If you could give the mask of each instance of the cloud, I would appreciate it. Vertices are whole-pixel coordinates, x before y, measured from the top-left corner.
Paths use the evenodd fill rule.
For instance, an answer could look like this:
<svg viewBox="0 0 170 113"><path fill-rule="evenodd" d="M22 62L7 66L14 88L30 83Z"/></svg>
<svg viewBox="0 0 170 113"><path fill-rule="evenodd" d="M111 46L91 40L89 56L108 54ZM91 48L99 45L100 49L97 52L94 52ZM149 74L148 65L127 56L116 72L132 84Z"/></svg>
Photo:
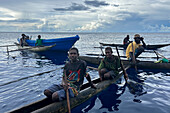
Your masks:
<svg viewBox="0 0 170 113"><path fill-rule="evenodd" d="M108 6L109 4L104 1L91 0L87 0L84 2L87 6L88 5L96 7L104 6Z"/></svg>
<svg viewBox="0 0 170 113"><path fill-rule="evenodd" d="M16 1L8 0L2 0L0 3L0 31L11 30L16 31L14 30L20 31L18 30L27 31L50 31L54 32L61 31L87 31L91 32L95 31L112 32L126 32L130 31L135 32L135 31L148 32L169 32L170 22L170 15L169 17L170 6L169 8L170 2L167 0L160 1L156 0L151 1L145 0L139 1L133 0L129 1L121 0L117 1L109 0L69 0L71 1L65 0L60 1L52 0L49 1L45 0L31 0L27 1L23 0L14 0Z"/></svg>
<svg viewBox="0 0 170 113"><path fill-rule="evenodd" d="M76 28L75 30L82 31L90 31L95 30L101 26L103 25L99 22L90 22L90 23L85 25L81 27Z"/></svg>
<svg viewBox="0 0 170 113"><path fill-rule="evenodd" d="M146 31L155 32L170 32L170 26L167 26L162 24L160 25L157 24L153 25L148 25L144 27L148 30Z"/></svg>
<svg viewBox="0 0 170 113"><path fill-rule="evenodd" d="M83 5L82 4L72 3L73 4L69 7L65 8L54 8L55 11L81 11L84 10L82 11L86 10L90 9L90 8Z"/></svg>
<svg viewBox="0 0 170 113"><path fill-rule="evenodd" d="M22 14L16 11L11 10L6 8L0 7L0 20L12 20L16 19L16 17L21 15Z"/></svg>

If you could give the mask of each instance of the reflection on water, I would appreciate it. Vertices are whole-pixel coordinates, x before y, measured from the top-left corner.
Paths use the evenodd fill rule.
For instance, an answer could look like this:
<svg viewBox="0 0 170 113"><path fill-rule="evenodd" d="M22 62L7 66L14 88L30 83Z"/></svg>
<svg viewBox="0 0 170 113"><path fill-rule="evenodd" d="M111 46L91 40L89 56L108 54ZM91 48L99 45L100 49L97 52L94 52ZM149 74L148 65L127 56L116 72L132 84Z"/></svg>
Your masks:
<svg viewBox="0 0 170 113"><path fill-rule="evenodd" d="M135 68L130 68L127 70L128 76L130 81L127 82L127 86L129 90L130 93L134 95L135 99L132 101L136 102L141 103L141 100L135 98L137 97L147 93L148 92L144 91L143 85L144 85L143 81L144 82L143 78L139 75L138 74Z"/></svg>
<svg viewBox="0 0 170 113"><path fill-rule="evenodd" d="M117 111L120 109L118 108L120 103L121 103L121 100L118 98L124 93L126 85L125 83L123 87L122 85L121 87L116 84L113 84L111 85L107 88L98 94L94 96L84 103L73 109L72 108L72 112L76 113L85 112L95 112L93 111L97 112L93 109L95 108L103 110L103 109L107 109L107 111ZM100 103L100 105L95 105L96 103Z"/></svg>
<svg viewBox="0 0 170 113"><path fill-rule="evenodd" d="M21 51L21 53L20 54L24 57L29 57L30 59L30 57L38 59L47 59L53 61L51 62L55 64L58 65L64 64L67 59L67 52L63 51L46 51L35 53L28 51ZM41 65L41 61L37 61L37 64Z"/></svg>
<svg viewBox="0 0 170 113"><path fill-rule="evenodd" d="M43 56L36 54L39 56L33 55L33 53L26 54L21 57L18 53L23 53L21 52L10 52L11 57L7 58L6 48L0 48L0 78L1 84L32 75L57 68L58 70L54 72L45 74L27 79L22 80L17 82L0 87L0 113L2 113L15 108L23 106L41 99L46 97L43 94L44 88L49 86L49 84L60 82L62 73L62 69L63 65L54 65L56 64L60 64L57 59L63 63L62 58L50 58L53 57L60 57L61 52L57 52L54 56L50 56L48 61L48 54ZM127 87L125 91L119 98L115 100L121 100L121 102L117 108L119 109L118 113L150 113L150 111L157 113L169 113L170 109L170 101L169 97L170 93L170 69L166 73L162 70L153 70L157 72L155 74L150 68L146 74L146 70L139 74L137 74L147 78L144 82L141 81L141 84L145 83L144 87L139 85L136 86L141 88L138 94L135 89L134 93L130 93L130 91ZM79 49L80 55L85 55L91 53L101 54L101 50L97 48L94 48L94 46L99 46L99 42L109 43L113 42L116 43L120 43L127 34L127 33L77 33L80 35L80 40L76 42L75 46ZM151 44L155 44L159 39L159 43L164 44L165 42L170 43L170 33L141 33L145 38L146 43ZM18 37L20 37L21 33L7 33L0 33L0 45L10 45L14 43ZM53 37L63 37L73 35L76 33L35 33L27 33L28 35L32 35L34 39L40 34L45 38L49 39ZM89 110L89 113L111 113L107 111L103 111L108 108L98 109L102 107L101 100L97 97L94 107ZM157 50L166 57L170 57L170 51L169 53L170 46L168 46ZM87 109L91 102L91 99L86 105L82 104L80 109L76 111L79 113L83 112L82 109ZM155 54L146 52L141 54L142 57L149 56L155 56ZM97 72L91 71L90 75L93 75L93 78L99 77L98 76ZM135 103L136 99L140 99L141 103ZM17 49L17 47L10 47L9 50L13 49ZM147 91L147 94L140 95L141 93ZM135 33L128 33L131 37ZM123 51L120 51L120 55L123 55ZM67 53L63 56L67 59ZM44 64L44 67L38 66ZM155 59L147 59L151 60L155 61ZM135 98L134 94L139 96L136 97ZM142 79L139 77L140 80L144 80ZM113 49L114 53L116 51ZM144 58L140 60L145 60ZM25 63L24 65L21 63ZM132 87L136 85L134 84Z"/></svg>

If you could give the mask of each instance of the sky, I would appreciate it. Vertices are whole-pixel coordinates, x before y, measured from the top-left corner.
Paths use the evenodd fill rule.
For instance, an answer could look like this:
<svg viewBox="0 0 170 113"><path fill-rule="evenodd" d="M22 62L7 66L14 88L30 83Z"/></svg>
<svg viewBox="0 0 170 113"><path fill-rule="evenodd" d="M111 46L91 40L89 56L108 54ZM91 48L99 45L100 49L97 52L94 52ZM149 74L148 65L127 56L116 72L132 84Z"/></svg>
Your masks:
<svg viewBox="0 0 170 113"><path fill-rule="evenodd" d="M0 32L170 32L170 0L0 0Z"/></svg>

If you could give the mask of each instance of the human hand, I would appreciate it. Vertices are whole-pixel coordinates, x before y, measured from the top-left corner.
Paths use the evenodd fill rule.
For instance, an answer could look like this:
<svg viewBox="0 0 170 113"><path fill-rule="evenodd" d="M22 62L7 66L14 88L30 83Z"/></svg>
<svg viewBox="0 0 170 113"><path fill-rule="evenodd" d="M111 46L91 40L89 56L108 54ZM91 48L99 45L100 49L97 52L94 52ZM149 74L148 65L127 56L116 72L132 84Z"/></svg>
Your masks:
<svg viewBox="0 0 170 113"><path fill-rule="evenodd" d="M144 38L142 37L140 37L140 39L142 42Z"/></svg>
<svg viewBox="0 0 170 113"><path fill-rule="evenodd" d="M63 83L62 85L63 85L64 90L67 90L70 84L68 82L67 84Z"/></svg>
<svg viewBox="0 0 170 113"><path fill-rule="evenodd" d="M100 81L103 81L102 77L100 77Z"/></svg>

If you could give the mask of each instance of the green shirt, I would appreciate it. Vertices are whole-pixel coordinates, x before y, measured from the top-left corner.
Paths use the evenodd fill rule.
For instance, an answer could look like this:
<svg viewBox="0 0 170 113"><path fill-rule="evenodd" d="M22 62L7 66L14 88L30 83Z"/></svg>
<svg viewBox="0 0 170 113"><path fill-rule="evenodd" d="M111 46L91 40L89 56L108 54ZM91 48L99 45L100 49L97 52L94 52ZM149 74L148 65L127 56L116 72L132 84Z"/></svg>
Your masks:
<svg viewBox="0 0 170 113"><path fill-rule="evenodd" d="M43 39L37 39L36 42L36 46L42 46L43 45L42 40Z"/></svg>
<svg viewBox="0 0 170 113"><path fill-rule="evenodd" d="M109 70L109 71L113 70L116 74L120 73L118 72L118 68L120 67L120 60L117 56L113 56L113 59L110 59L106 57L103 59L102 59L100 64L98 68L99 69L105 68Z"/></svg>

